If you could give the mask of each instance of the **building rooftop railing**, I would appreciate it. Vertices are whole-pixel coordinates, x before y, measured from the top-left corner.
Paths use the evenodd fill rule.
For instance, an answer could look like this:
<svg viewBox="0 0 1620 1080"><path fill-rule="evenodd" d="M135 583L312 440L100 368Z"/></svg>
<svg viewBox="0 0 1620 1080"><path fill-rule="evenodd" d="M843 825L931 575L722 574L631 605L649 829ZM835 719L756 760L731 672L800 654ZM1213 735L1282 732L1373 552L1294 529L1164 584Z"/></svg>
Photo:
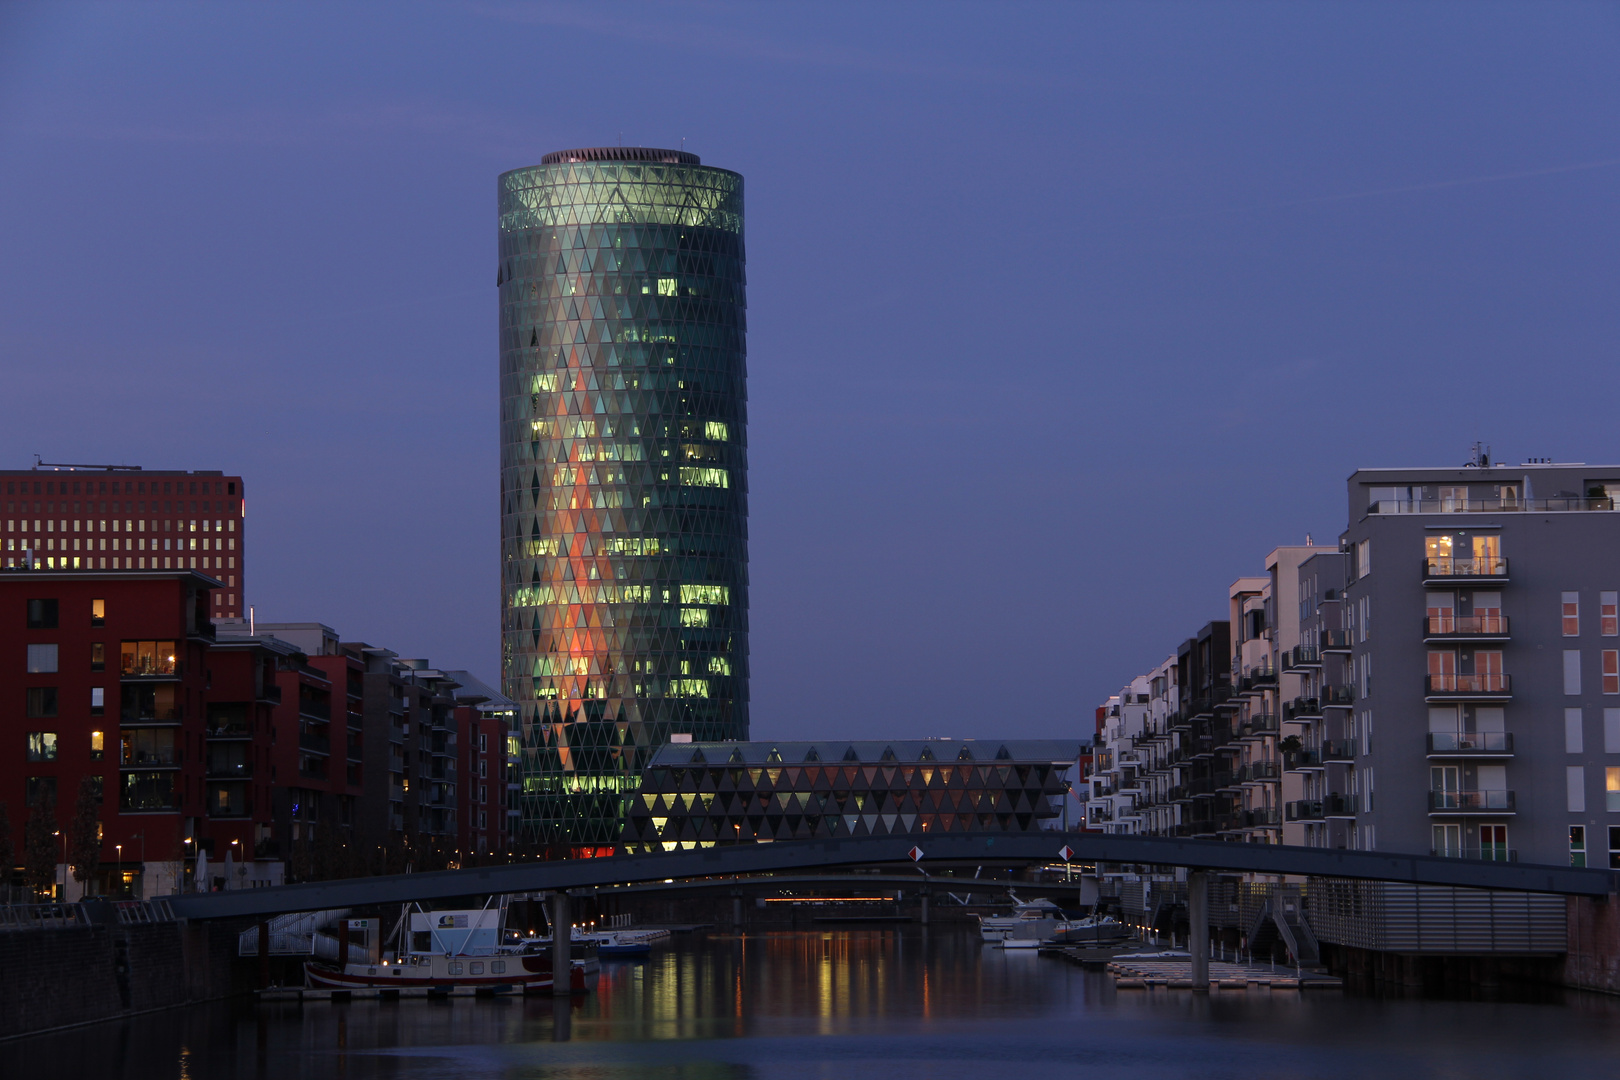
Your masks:
<svg viewBox="0 0 1620 1080"><path fill-rule="evenodd" d="M1568 512L1606 512L1615 510L1615 499L1606 497L1560 497L1518 500L1491 499L1382 500L1370 504L1368 514L1379 515L1459 513Z"/></svg>

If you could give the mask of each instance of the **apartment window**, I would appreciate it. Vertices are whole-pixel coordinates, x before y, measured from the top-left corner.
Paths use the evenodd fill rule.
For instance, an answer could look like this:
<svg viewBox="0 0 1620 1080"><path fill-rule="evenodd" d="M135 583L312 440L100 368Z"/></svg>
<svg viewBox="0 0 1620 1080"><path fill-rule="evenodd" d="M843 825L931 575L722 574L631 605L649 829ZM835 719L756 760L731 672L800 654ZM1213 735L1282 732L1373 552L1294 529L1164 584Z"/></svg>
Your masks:
<svg viewBox="0 0 1620 1080"><path fill-rule="evenodd" d="M1614 708L1607 708L1603 710L1604 730L1604 752L1611 754L1620 754L1620 709Z"/></svg>
<svg viewBox="0 0 1620 1080"><path fill-rule="evenodd" d="M1364 757L1371 754L1372 713L1369 709L1361 714L1360 730L1361 746L1361 752Z"/></svg>
<svg viewBox="0 0 1620 1080"><path fill-rule="evenodd" d="M53 776L28 776L26 780L25 793L26 803L31 806L41 803L55 803L57 794L57 778Z"/></svg>
<svg viewBox="0 0 1620 1080"><path fill-rule="evenodd" d="M1609 849L1610 859L1610 869L1620 869L1620 827L1610 826L1608 830Z"/></svg>
<svg viewBox="0 0 1620 1080"><path fill-rule="evenodd" d="M27 762L48 762L55 761L57 757L57 735L53 732L29 732L26 737L27 755Z"/></svg>
<svg viewBox="0 0 1620 1080"><path fill-rule="evenodd" d="M1507 826L1502 824L1480 826L1480 858L1494 861L1509 861Z"/></svg>
<svg viewBox="0 0 1620 1080"><path fill-rule="evenodd" d="M1364 596L1359 599L1359 641L1367 642L1370 628L1370 597Z"/></svg>
<svg viewBox="0 0 1620 1080"><path fill-rule="evenodd" d="M1579 613L1578 592L1563 592L1562 597L1562 634L1566 637L1574 637L1579 635Z"/></svg>
<svg viewBox="0 0 1620 1080"><path fill-rule="evenodd" d="M27 672L31 674L46 673L56 673L58 669L58 646L54 644L29 644L26 648Z"/></svg>
<svg viewBox="0 0 1620 1080"><path fill-rule="evenodd" d="M1370 767L1365 767L1357 772L1362 781L1361 786L1363 798L1363 811L1370 813L1374 810L1374 770Z"/></svg>
<svg viewBox="0 0 1620 1080"><path fill-rule="evenodd" d="M1567 766L1566 771L1566 788L1567 810L1572 813L1585 813L1585 807L1584 766Z"/></svg>
<svg viewBox="0 0 1620 1080"><path fill-rule="evenodd" d="M54 599L30 599L26 601L27 629L56 629L58 625L58 601Z"/></svg>
<svg viewBox="0 0 1620 1080"><path fill-rule="evenodd" d="M1602 693L1607 694L1620 694L1620 650L1605 650L1601 652L1602 666Z"/></svg>
<svg viewBox="0 0 1620 1080"><path fill-rule="evenodd" d="M1605 770L1606 808L1608 812L1620 812L1620 767L1609 766Z"/></svg>
<svg viewBox="0 0 1620 1080"><path fill-rule="evenodd" d="M1569 858L1571 867L1586 867L1586 832L1584 826L1574 825L1569 827Z"/></svg>
<svg viewBox="0 0 1620 1080"><path fill-rule="evenodd" d="M91 731L90 736L90 756L92 761L99 761L103 760L105 748L105 736L103 731Z"/></svg>
<svg viewBox="0 0 1620 1080"><path fill-rule="evenodd" d="M1563 654L1563 671L1564 691L1565 695L1580 695L1581 689L1580 653L1576 650L1565 650Z"/></svg>
<svg viewBox="0 0 1620 1080"><path fill-rule="evenodd" d="M91 625L98 627L104 625L105 617L105 599L93 599L91 602Z"/></svg>
<svg viewBox="0 0 1620 1080"><path fill-rule="evenodd" d="M105 669L105 648L104 643L96 642L91 644L91 651L90 666L92 671L101 671Z"/></svg>
<svg viewBox="0 0 1620 1080"><path fill-rule="evenodd" d="M1431 834L1431 845L1433 855L1454 857L1462 855L1461 826L1456 824L1440 824L1432 826Z"/></svg>
<svg viewBox="0 0 1620 1080"><path fill-rule="evenodd" d="M31 718L47 718L56 717L58 713L58 689L54 687L31 687L26 690L26 717Z"/></svg>
<svg viewBox="0 0 1620 1080"><path fill-rule="evenodd" d="M1371 543L1370 538L1359 541L1357 545L1357 578L1364 577L1370 573L1370 555Z"/></svg>
<svg viewBox="0 0 1620 1080"><path fill-rule="evenodd" d="M1564 713L1564 718L1566 753L1575 754L1583 753L1583 710L1579 708L1565 708Z"/></svg>
<svg viewBox="0 0 1620 1080"><path fill-rule="evenodd" d="M1620 595L1615 592L1601 592L1600 597L1600 635L1605 636L1620 636Z"/></svg>
<svg viewBox="0 0 1620 1080"><path fill-rule="evenodd" d="M173 675L176 670L176 659L175 641L125 641L121 643L121 673L125 675Z"/></svg>

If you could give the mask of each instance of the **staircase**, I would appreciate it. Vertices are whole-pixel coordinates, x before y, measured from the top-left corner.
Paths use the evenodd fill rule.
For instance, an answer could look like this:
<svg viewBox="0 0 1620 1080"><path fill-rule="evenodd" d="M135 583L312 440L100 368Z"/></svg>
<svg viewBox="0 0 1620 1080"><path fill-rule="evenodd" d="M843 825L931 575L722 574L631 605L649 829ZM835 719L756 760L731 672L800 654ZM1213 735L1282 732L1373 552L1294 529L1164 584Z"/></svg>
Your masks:
<svg viewBox="0 0 1620 1080"><path fill-rule="evenodd" d="M1280 940L1291 955L1302 966L1317 966L1320 962L1319 945L1304 916L1301 893L1297 887L1282 886L1273 890L1258 914L1248 934L1250 954L1259 955L1269 952L1273 941Z"/></svg>

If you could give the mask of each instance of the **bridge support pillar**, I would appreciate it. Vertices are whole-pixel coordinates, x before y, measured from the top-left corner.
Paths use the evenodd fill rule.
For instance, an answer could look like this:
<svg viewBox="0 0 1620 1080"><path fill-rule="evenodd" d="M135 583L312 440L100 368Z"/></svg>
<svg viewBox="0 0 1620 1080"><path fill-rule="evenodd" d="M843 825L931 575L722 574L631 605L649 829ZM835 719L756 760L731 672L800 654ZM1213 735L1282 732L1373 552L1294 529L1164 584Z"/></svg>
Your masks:
<svg viewBox="0 0 1620 1080"><path fill-rule="evenodd" d="M560 890L551 894L551 907L553 995L566 996L571 994L571 924L570 899L566 891Z"/></svg>
<svg viewBox="0 0 1620 1080"><path fill-rule="evenodd" d="M929 908L930 894L929 889L925 888L920 891L921 910L920 908L920 923L926 927L929 923Z"/></svg>
<svg viewBox="0 0 1620 1080"><path fill-rule="evenodd" d="M1194 869L1187 875L1189 927L1189 950L1191 962L1191 981L1194 990L1209 990L1209 913L1208 872Z"/></svg>

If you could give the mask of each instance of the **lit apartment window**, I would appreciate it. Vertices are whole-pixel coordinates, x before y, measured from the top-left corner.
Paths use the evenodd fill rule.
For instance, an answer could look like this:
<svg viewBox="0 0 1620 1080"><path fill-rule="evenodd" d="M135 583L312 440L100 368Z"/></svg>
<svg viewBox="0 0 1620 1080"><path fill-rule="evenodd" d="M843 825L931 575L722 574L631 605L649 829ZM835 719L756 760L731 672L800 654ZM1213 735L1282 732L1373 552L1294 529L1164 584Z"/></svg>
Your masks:
<svg viewBox="0 0 1620 1080"><path fill-rule="evenodd" d="M1565 591L1562 595L1562 635L1568 637L1579 636L1579 614L1578 593Z"/></svg>
<svg viewBox="0 0 1620 1080"><path fill-rule="evenodd" d="M1620 767L1609 766L1605 770L1606 792L1606 807L1609 812L1620 812Z"/></svg>
<svg viewBox="0 0 1620 1080"><path fill-rule="evenodd" d="M1620 595L1615 592L1601 592L1600 597L1600 634L1604 636L1620 636Z"/></svg>
<svg viewBox="0 0 1620 1080"><path fill-rule="evenodd" d="M27 737L27 762L46 762L55 761L57 757L57 735L53 732L28 732Z"/></svg>
<svg viewBox="0 0 1620 1080"><path fill-rule="evenodd" d="M1607 694L1620 694L1620 650L1603 650L1602 655L1602 693Z"/></svg>
<svg viewBox="0 0 1620 1080"><path fill-rule="evenodd" d="M104 625L105 617L105 599L93 599L91 602L91 626L100 626Z"/></svg>

